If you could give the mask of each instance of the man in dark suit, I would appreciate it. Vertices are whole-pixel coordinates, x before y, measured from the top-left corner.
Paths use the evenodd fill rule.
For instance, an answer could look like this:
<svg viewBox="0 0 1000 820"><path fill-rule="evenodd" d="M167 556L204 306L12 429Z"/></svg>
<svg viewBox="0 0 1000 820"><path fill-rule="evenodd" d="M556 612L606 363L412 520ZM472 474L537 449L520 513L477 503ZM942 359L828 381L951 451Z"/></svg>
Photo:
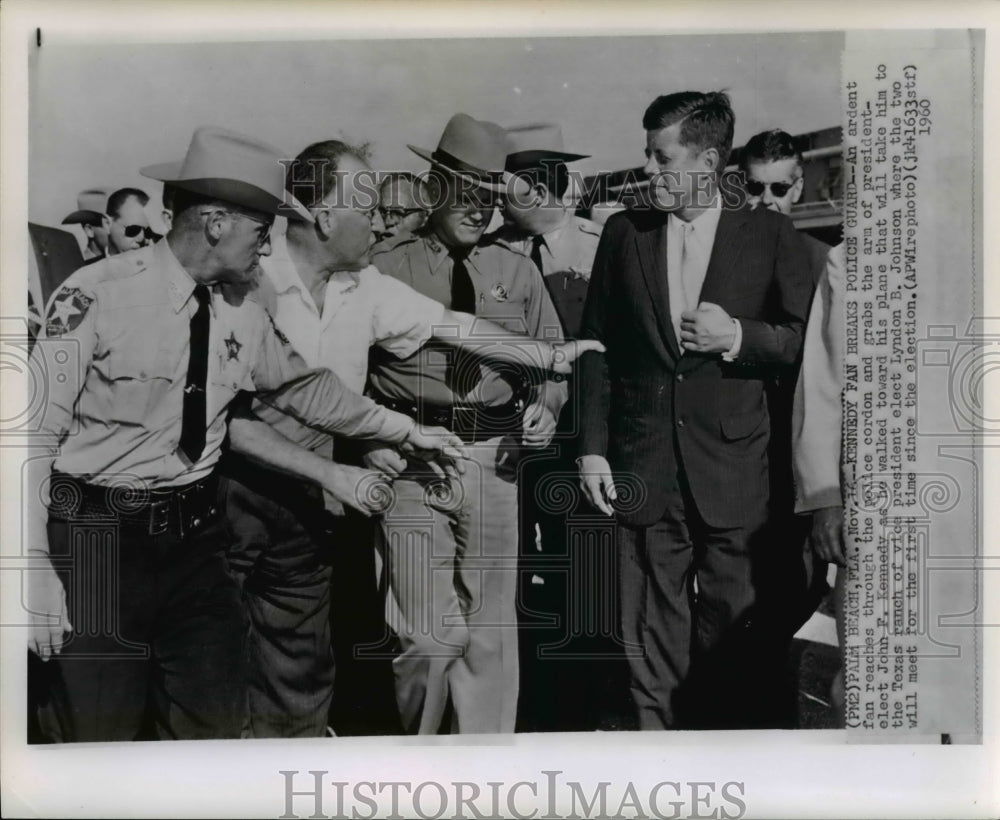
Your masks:
<svg viewBox="0 0 1000 820"><path fill-rule="evenodd" d="M608 351L582 359L582 456L578 459L582 489L595 508L616 515L623 636L630 645L631 691L641 728L752 726L742 679L753 670L733 668L755 599L752 554L763 547L769 494L767 449L770 429L764 386L770 369L793 363L800 351L811 289L806 252L789 219L766 209L750 209L719 182L732 145L733 116L727 95L720 93L681 92L657 98L644 113L651 207L617 214L608 219L596 256L583 322L582 337L602 340Z"/></svg>

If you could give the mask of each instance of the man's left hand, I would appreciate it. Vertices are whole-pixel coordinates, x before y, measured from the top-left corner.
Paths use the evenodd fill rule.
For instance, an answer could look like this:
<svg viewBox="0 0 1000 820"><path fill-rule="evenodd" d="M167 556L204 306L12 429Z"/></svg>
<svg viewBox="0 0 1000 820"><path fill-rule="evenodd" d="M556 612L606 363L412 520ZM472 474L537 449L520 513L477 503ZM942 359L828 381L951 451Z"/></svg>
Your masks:
<svg viewBox="0 0 1000 820"><path fill-rule="evenodd" d="M736 327L728 313L718 305L710 302L701 302L695 310L684 311L681 315L681 346L687 351L706 353L727 353L732 347L736 338Z"/></svg>
<svg viewBox="0 0 1000 820"><path fill-rule="evenodd" d="M407 439L399 448L403 455L425 461L432 470L443 478L447 475L456 476L464 472L463 460L468 459L469 454L462 441L457 435L442 427L425 427L415 424Z"/></svg>
<svg viewBox="0 0 1000 820"><path fill-rule="evenodd" d="M528 406L524 414L522 422L522 443L526 446L536 448L546 447L551 441L556 431L557 424L555 415L543 402L539 401Z"/></svg>

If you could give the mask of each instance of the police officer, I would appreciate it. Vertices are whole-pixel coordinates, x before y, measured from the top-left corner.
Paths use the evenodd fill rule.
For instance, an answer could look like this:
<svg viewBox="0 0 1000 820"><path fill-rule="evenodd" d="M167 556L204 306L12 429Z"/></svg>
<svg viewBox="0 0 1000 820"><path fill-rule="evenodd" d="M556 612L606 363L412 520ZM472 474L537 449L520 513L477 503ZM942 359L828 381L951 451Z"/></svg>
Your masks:
<svg viewBox="0 0 1000 820"><path fill-rule="evenodd" d="M44 724L52 739L63 741L131 740L141 728L149 706L160 738L234 737L241 733L245 703L244 665L246 622L236 587L226 572L220 503L214 471L226 432L227 409L239 390L262 391L261 400L323 430L410 443L421 454L451 447L453 436L418 430L410 419L390 413L346 389L331 371L307 369L259 306L244 298L268 252L271 221L285 202L280 150L218 127L196 130L184 161L146 168L144 174L175 185L174 223L167 240L82 269L57 293L46 316L46 336L33 350L37 372L47 373L48 400L37 441L44 453L31 462L29 549L36 566L29 572L28 605L33 617L28 647L46 660L58 655ZM311 219L308 212L290 198L290 218ZM43 493L49 497L46 528Z"/></svg>
<svg viewBox="0 0 1000 820"><path fill-rule="evenodd" d="M623 681L625 670L612 635L616 618L610 606L597 604L614 598L613 555L596 555L583 539L574 539L571 528L590 530L593 512L581 497L568 506L566 492L578 497L574 484L575 454L574 382L568 382L570 397L561 413L553 445L523 461L519 488L521 557L520 595L521 695L519 703L519 728L528 731L554 731L618 727L614 705L627 703L625 697L613 698L615 675ZM514 176L503 198L504 225L486 240L510 246L530 256L541 273L568 337L578 336L591 270L602 228L594 222L574 214L566 202L570 179L567 164L587 156L566 152L560 127L549 122L508 128L506 170ZM552 570L553 561L563 563L557 572Z"/></svg>
<svg viewBox="0 0 1000 820"><path fill-rule="evenodd" d="M387 620L399 636L403 651L394 661L397 703L407 732L438 733L451 706L451 730L459 733L514 731L518 684L515 598L517 541L516 463L521 442L534 448L550 441L565 394L564 386L547 380L535 387L518 373L431 343L406 359L380 355L369 376L378 401L425 421L447 425L466 440L471 457L461 481L437 482L418 466L410 466L395 480L395 502L383 518L382 537L388 576ZM455 310L475 313L526 337L557 340L563 337L559 318L530 258L499 242L478 247L504 183L505 133L499 126L458 113L448 122L436 150L410 149L433 164L427 183L432 212L424 232L397 236L373 248L373 263L382 271Z"/></svg>

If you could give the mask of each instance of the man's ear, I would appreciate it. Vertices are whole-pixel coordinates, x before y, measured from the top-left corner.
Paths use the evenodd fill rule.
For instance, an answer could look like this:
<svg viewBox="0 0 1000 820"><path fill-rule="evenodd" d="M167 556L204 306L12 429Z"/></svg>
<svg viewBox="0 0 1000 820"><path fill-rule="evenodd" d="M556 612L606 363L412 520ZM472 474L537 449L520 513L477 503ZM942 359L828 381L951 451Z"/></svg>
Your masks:
<svg viewBox="0 0 1000 820"><path fill-rule="evenodd" d="M81 226L84 232L85 236L89 239L95 238L94 230L94 226L87 224L82 224Z"/></svg>
<svg viewBox="0 0 1000 820"><path fill-rule="evenodd" d="M720 155L717 149L713 147L705 149L699 157L709 171L720 171L724 170L719 167L720 159Z"/></svg>
<svg viewBox="0 0 1000 820"><path fill-rule="evenodd" d="M791 198L792 205L798 203L801 198L804 188L804 176L800 176L793 185L792 190L792 200Z"/></svg>
<svg viewBox="0 0 1000 820"><path fill-rule="evenodd" d="M225 232L225 225L228 220L229 216L226 212L221 209L214 209L207 216L205 227L206 234L213 243L218 241L222 237Z"/></svg>
<svg viewBox="0 0 1000 820"><path fill-rule="evenodd" d="M327 207L314 209L312 212L315 220L314 225L314 229L319 236L324 239L328 239L332 234L336 218L332 208Z"/></svg>

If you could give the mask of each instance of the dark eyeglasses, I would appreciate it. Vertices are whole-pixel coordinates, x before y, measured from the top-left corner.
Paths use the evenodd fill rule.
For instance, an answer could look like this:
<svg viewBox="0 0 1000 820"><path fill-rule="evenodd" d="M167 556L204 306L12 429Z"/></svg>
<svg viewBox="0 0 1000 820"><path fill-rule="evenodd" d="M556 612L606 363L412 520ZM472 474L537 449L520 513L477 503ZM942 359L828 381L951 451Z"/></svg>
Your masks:
<svg viewBox="0 0 1000 820"><path fill-rule="evenodd" d="M755 180L747 180L746 185L746 190L752 196L760 198L769 187L773 197L780 198L785 196L795 183L774 182L770 183L765 183Z"/></svg>
<svg viewBox="0 0 1000 820"><path fill-rule="evenodd" d="M132 225L128 225L123 228L124 235L128 238L133 239L144 233L147 240L152 240L160 236L147 226L143 226L136 224Z"/></svg>

